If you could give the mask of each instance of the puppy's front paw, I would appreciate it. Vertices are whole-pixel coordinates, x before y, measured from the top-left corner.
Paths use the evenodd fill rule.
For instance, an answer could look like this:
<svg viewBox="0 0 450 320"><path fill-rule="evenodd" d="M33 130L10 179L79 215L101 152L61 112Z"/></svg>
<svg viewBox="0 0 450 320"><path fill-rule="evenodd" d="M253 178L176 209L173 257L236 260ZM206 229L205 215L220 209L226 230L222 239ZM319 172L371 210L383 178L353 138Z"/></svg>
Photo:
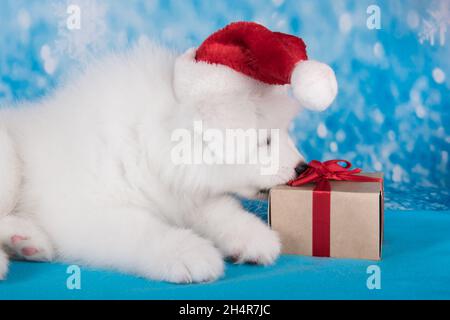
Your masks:
<svg viewBox="0 0 450 320"><path fill-rule="evenodd" d="M186 230L181 230L173 233L165 243L168 244L167 251L160 267L162 280L177 283L190 283L209 282L217 279L224 273L224 263L223 258L219 251L213 246L211 242L198 236L190 231Z"/></svg>
<svg viewBox="0 0 450 320"><path fill-rule="evenodd" d="M236 263L246 263L266 265L273 264L279 255L281 250L281 244L278 235L272 230L261 222L259 221L247 226L246 230L241 231L237 230L235 234L231 235L222 245L224 254Z"/></svg>

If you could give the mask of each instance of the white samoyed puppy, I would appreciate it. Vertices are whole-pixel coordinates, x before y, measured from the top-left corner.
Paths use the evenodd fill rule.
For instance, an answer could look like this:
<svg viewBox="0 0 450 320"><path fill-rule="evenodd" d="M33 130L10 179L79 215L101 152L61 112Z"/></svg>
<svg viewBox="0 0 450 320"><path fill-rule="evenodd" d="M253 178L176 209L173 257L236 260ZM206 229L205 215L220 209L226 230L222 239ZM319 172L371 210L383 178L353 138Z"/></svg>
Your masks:
<svg viewBox="0 0 450 320"><path fill-rule="evenodd" d="M280 253L280 239L263 221L243 209L234 195L251 197L275 185L286 183L303 169L305 162L288 135L289 125L302 106L288 95L289 85L265 84L225 66L196 61L194 49L178 55L162 47L147 43L138 46L126 53L113 55L92 64L78 77L38 103L0 110L0 243L4 250L0 250L0 279L6 276L9 257L38 261L59 261L115 270L152 279L181 283L213 281L224 273L224 259L231 258L240 263L272 264ZM247 149L235 152L246 159L262 150L276 149L276 168L269 174L261 174L268 165L260 161L242 163L195 161L180 162L190 150L180 150L180 133L192 133L192 143L199 140L198 123L202 124L202 130L214 128L223 133L229 129L253 130L266 129L266 133L249 140ZM208 149L208 141L200 138L199 146ZM319 90L312 84L308 90Z"/></svg>

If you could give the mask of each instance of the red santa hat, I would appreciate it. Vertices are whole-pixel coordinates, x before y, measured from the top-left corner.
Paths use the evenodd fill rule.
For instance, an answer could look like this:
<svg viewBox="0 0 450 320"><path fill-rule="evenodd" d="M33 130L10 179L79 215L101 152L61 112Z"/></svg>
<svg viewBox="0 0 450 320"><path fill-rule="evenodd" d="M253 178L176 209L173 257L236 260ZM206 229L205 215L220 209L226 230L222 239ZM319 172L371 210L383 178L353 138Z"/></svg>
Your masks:
<svg viewBox="0 0 450 320"><path fill-rule="evenodd" d="M208 37L197 50L189 52L188 56L193 59L199 64L204 63L210 65L223 66L253 79L269 85L291 85L293 94L303 107L313 110L322 111L329 107L336 97L337 91L337 84L334 72L328 65L308 59L305 42L298 37L278 32L273 32L261 25L251 22L239 22L231 24ZM222 69L217 70L218 75L202 67L201 73L206 72L212 82L228 72ZM195 95L209 80L201 79L202 86L190 91ZM233 78L227 81L226 87L233 86ZM192 75L192 70L184 70L186 71ZM238 89L239 84L235 84Z"/></svg>

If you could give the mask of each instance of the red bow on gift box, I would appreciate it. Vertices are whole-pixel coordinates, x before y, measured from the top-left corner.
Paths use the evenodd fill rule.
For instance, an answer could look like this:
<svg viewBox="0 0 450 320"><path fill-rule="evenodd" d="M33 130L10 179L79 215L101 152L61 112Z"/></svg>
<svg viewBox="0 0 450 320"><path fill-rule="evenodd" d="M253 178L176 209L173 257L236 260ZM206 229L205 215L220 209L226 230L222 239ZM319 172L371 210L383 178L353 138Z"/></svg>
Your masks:
<svg viewBox="0 0 450 320"><path fill-rule="evenodd" d="M307 169L295 179L287 184L294 187L312 183L316 183L313 193L313 246L312 251L314 256L330 257L330 224L331 186L329 181L333 180L340 181L365 182L381 182L382 178L364 176L359 174L362 170L358 168L351 169L352 165L349 161L343 160L331 160L323 162L313 160L308 165Z"/></svg>

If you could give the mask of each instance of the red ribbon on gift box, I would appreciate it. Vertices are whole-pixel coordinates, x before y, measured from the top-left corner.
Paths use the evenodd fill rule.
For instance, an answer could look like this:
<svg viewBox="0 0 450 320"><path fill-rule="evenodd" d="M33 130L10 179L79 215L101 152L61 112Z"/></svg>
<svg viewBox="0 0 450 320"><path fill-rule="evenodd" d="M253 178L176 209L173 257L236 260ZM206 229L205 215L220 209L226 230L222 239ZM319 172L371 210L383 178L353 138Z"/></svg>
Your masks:
<svg viewBox="0 0 450 320"><path fill-rule="evenodd" d="M381 182L382 178L358 175L362 170L358 168L351 169L352 165L349 161L343 160L331 160L323 162L313 160L308 165L307 169L295 179L287 184L294 187L312 183L316 183L313 193L312 207L313 209L313 228L312 232L313 238L313 245L312 252L313 256L326 257L330 257L330 228L331 196L331 186L329 181L333 180L338 181L367 182Z"/></svg>

